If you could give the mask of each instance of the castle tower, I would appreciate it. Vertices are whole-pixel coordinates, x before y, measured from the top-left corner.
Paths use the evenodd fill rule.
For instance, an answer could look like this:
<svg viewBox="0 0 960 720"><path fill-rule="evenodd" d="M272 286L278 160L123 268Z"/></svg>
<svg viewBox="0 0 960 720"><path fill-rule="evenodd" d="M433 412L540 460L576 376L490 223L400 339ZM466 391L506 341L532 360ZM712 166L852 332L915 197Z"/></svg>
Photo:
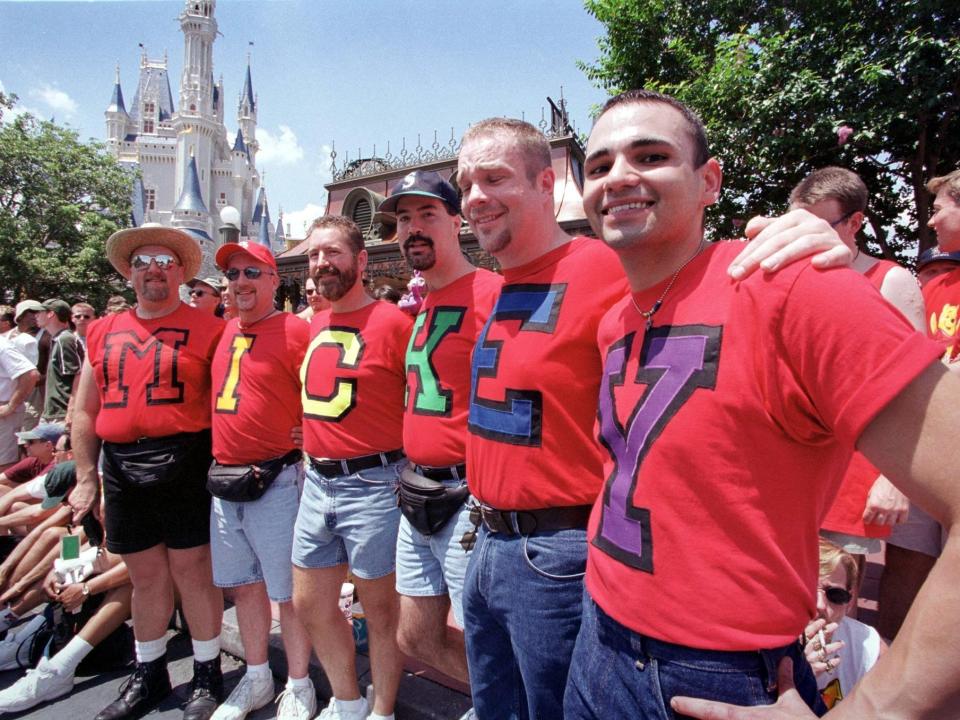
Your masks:
<svg viewBox="0 0 960 720"><path fill-rule="evenodd" d="M210 226L210 214L201 192L201 188L196 159L191 157L186 167L182 181L183 190L172 212L172 226L185 230L197 240L201 247L204 257L205 268L215 249L213 240L207 231Z"/></svg>
<svg viewBox="0 0 960 720"><path fill-rule="evenodd" d="M240 97L238 108L238 124L243 134L245 143L250 155L251 162L255 162L256 153L260 147L256 139L257 115L257 100L252 88L251 70L248 57L245 81Z"/></svg>
<svg viewBox="0 0 960 720"><path fill-rule="evenodd" d="M115 145L123 141L127 134L127 127L130 119L125 107L120 81L119 64L116 69L115 83L110 103L105 112L108 143Z"/></svg>

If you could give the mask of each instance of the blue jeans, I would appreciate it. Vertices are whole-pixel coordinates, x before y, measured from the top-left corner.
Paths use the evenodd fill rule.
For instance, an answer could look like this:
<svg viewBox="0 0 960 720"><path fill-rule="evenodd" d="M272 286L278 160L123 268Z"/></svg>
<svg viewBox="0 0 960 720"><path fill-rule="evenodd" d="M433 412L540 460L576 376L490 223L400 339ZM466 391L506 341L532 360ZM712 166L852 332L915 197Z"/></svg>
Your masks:
<svg viewBox="0 0 960 720"><path fill-rule="evenodd" d="M794 682L803 699L819 714L823 713L815 678L797 642L777 649L737 652L701 650L656 640L636 633L612 620L584 591L583 602L583 618L573 657L564 703L564 720L595 718L641 718L653 720L673 720L677 717L670 707L670 699L677 694L746 706L769 705L776 701L777 665L784 656L792 657L794 665Z"/></svg>
<svg viewBox="0 0 960 720"><path fill-rule="evenodd" d="M570 661L579 628L587 547L585 529L575 529L538 533L527 536L504 536L481 527L467 571L463 597L466 643L472 694L476 713L481 720L514 719L559 720Z"/></svg>

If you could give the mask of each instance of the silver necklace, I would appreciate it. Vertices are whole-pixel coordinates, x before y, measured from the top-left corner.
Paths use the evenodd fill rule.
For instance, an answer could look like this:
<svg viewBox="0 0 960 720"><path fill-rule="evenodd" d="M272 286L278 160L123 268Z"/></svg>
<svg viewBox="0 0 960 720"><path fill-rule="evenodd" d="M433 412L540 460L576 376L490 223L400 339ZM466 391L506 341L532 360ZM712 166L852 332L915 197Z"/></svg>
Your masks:
<svg viewBox="0 0 960 720"><path fill-rule="evenodd" d="M675 272L660 296L651 307L649 310L645 311L638 305L635 298L631 293L631 299L635 308L646 320L645 331L649 331L652 326L653 320L653 316L658 312L662 305L664 299L683 270L688 265L699 255L705 245L702 237L696 250Z"/></svg>

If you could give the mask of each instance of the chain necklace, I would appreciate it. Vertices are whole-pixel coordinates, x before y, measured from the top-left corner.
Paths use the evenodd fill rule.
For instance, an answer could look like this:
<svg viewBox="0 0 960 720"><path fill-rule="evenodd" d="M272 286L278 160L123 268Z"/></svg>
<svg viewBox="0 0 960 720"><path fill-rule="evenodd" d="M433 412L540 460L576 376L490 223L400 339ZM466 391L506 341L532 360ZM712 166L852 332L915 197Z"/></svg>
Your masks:
<svg viewBox="0 0 960 720"><path fill-rule="evenodd" d="M675 272L660 296L651 307L649 310L645 311L638 305L635 297L631 294L631 299L635 308L646 320L645 331L649 331L652 326L653 320L653 316L658 312L662 305L664 299L683 270L688 265L699 255L705 245L702 237L696 250Z"/></svg>

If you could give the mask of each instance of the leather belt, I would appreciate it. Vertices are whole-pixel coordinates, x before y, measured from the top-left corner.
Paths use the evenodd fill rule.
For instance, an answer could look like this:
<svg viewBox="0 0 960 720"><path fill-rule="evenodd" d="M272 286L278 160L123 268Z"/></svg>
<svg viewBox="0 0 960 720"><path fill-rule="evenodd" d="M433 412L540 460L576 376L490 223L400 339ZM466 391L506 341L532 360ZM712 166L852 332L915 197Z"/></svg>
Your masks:
<svg viewBox="0 0 960 720"><path fill-rule="evenodd" d="M341 460L309 458L310 464L316 472L325 476L351 475L364 470L379 467L383 467L396 462L405 457L401 448L387 452L383 452Z"/></svg>
<svg viewBox="0 0 960 720"><path fill-rule="evenodd" d="M451 466L441 466L437 467L433 466L413 465L413 471L426 478L438 481L446 481L451 480L462 481L466 480L466 466L464 462L460 464Z"/></svg>
<svg viewBox="0 0 960 720"><path fill-rule="evenodd" d="M278 458L271 458L260 462L250 463L253 465L259 466L278 459L279 459L283 468L297 463L301 461L303 456L303 451L298 448L294 448L284 455Z"/></svg>
<svg viewBox="0 0 960 720"><path fill-rule="evenodd" d="M528 535L533 533L578 528L586 528L591 510L590 505L561 507L534 510L504 511L480 504L479 509L482 522L491 533Z"/></svg>

